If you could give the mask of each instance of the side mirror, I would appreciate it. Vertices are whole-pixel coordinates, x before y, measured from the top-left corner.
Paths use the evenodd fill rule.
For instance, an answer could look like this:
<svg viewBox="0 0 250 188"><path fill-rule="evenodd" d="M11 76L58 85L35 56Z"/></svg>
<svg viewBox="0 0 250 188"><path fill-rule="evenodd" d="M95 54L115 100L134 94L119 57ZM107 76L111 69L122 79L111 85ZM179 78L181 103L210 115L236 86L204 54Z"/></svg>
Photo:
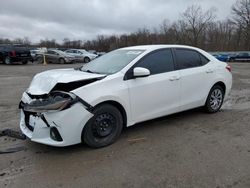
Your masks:
<svg viewBox="0 0 250 188"><path fill-rule="evenodd" d="M133 76L134 78L141 77L146 77L150 75L150 71L148 69L140 67L135 67L133 70Z"/></svg>

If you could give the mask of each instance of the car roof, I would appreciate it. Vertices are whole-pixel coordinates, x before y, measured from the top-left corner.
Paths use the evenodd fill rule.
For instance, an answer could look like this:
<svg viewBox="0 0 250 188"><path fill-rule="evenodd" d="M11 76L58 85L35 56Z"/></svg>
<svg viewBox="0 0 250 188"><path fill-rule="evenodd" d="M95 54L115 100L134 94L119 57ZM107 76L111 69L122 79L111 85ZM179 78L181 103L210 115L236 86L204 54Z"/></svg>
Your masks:
<svg viewBox="0 0 250 188"><path fill-rule="evenodd" d="M207 58L211 60L217 61L217 60L214 56L199 48L194 47L186 45L167 44L165 45L141 45L137 46L125 47L117 50L145 50L145 53L149 53L155 50L167 48L183 48L197 51L203 54Z"/></svg>
<svg viewBox="0 0 250 188"><path fill-rule="evenodd" d="M70 50L77 50L81 51L82 50L86 50L84 49L67 49L67 51Z"/></svg>
<svg viewBox="0 0 250 188"><path fill-rule="evenodd" d="M48 49L48 51L53 51L59 53L65 53L63 51L56 49Z"/></svg>
<svg viewBox="0 0 250 188"><path fill-rule="evenodd" d="M163 48L185 48L197 50L201 50L199 49L191 46L183 45L174 45L170 44L168 45L142 45L127 47L122 48L120 49L129 50L155 50Z"/></svg>

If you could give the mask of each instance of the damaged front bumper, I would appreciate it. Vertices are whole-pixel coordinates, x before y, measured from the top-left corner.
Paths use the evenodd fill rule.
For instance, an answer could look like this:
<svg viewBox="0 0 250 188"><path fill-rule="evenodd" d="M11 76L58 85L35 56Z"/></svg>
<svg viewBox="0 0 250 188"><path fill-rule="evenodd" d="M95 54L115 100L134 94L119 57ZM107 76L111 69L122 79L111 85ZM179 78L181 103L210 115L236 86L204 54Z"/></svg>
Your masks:
<svg viewBox="0 0 250 188"><path fill-rule="evenodd" d="M57 106L57 110L52 108L56 108L56 104L50 105L47 100L45 107L51 109L46 111L46 110L42 108L43 104L38 102L42 99L33 99L25 92L20 103L21 114L20 127L21 131L28 137L33 141L44 144L54 146L66 146L81 143L81 137L82 131L84 127L87 122L93 115L91 112L92 109L90 105L81 99L76 96L68 106L63 106L63 109ZM64 105L66 104L61 100L58 101L64 104L60 105Z"/></svg>

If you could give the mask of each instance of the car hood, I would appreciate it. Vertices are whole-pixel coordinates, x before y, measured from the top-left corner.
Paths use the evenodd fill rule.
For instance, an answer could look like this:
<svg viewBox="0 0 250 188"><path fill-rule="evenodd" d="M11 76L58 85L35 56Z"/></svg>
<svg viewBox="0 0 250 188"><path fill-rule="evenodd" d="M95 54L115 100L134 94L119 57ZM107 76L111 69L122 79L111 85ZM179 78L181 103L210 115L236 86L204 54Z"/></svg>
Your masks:
<svg viewBox="0 0 250 188"><path fill-rule="evenodd" d="M88 54L84 54L91 57L97 57L99 55L89 53Z"/></svg>
<svg viewBox="0 0 250 188"><path fill-rule="evenodd" d="M104 77L106 75L89 73L73 69L54 69L56 70L51 70L40 73L36 75L35 76L32 81L28 89L27 88L27 92L33 95L41 95L48 94L58 83L65 84L78 81L82 81L100 78Z"/></svg>

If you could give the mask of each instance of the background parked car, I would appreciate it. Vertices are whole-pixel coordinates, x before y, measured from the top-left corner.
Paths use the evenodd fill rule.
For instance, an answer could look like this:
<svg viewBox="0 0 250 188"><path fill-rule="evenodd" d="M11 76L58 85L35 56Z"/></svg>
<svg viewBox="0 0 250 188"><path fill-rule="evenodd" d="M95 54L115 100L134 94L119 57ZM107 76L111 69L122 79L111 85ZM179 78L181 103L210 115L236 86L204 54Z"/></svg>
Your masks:
<svg viewBox="0 0 250 188"><path fill-rule="evenodd" d="M70 50L66 50L65 52L71 55L75 56L75 57L77 60L78 61L82 62L87 63L96 58L97 56L98 58L98 55L85 51L87 50L81 49L68 49Z"/></svg>
<svg viewBox="0 0 250 188"><path fill-rule="evenodd" d="M250 61L250 53L248 52L241 52L235 55L236 56L231 56L229 60L231 62L237 62L235 61L241 62L246 61Z"/></svg>
<svg viewBox="0 0 250 188"><path fill-rule="evenodd" d="M103 55L107 53L105 52L97 52L98 57Z"/></svg>
<svg viewBox="0 0 250 188"><path fill-rule="evenodd" d="M213 56L219 60L224 62L228 62L230 58L230 55L228 54L221 54L215 53L217 54L212 54Z"/></svg>
<svg viewBox="0 0 250 188"><path fill-rule="evenodd" d="M22 62L22 64L26 64L29 62L27 61L32 61L32 56L31 56L29 48L25 47L27 46L19 45L14 45L9 44L5 45L0 45L0 61L1 61L6 64L11 64L15 62Z"/></svg>
<svg viewBox="0 0 250 188"><path fill-rule="evenodd" d="M62 64L67 63L72 63L76 61L75 57L64 52L59 50L52 50L50 49L44 54L47 62L50 63L58 63ZM39 55L39 57L37 59L39 63L43 63L43 55Z"/></svg>
<svg viewBox="0 0 250 188"><path fill-rule="evenodd" d="M39 58L42 54L43 56L44 51L43 51L39 49L32 49L34 50L30 50L30 51L33 61L37 61L38 60L38 56Z"/></svg>

